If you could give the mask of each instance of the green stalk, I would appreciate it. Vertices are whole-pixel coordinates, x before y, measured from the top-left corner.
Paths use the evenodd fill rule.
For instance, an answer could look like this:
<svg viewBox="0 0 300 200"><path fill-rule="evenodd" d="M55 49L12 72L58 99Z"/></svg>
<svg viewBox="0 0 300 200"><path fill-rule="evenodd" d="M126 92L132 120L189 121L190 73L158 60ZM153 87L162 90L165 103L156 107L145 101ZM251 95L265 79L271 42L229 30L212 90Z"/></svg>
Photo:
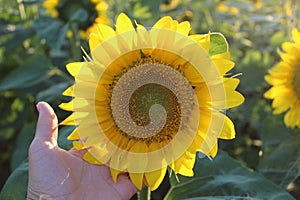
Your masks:
<svg viewBox="0 0 300 200"><path fill-rule="evenodd" d="M26 19L26 14L24 5L22 1L23 0L17 0L19 11L21 19L24 20Z"/></svg>
<svg viewBox="0 0 300 200"><path fill-rule="evenodd" d="M70 25L72 33L71 42L71 46L72 44L71 48L72 56L74 60L80 60L82 56L80 47L80 43L79 32L78 34L79 29L78 24L74 22L71 22Z"/></svg>
<svg viewBox="0 0 300 200"><path fill-rule="evenodd" d="M146 187L144 188L140 191L138 193L138 200L150 200L151 198L151 192L150 187Z"/></svg>

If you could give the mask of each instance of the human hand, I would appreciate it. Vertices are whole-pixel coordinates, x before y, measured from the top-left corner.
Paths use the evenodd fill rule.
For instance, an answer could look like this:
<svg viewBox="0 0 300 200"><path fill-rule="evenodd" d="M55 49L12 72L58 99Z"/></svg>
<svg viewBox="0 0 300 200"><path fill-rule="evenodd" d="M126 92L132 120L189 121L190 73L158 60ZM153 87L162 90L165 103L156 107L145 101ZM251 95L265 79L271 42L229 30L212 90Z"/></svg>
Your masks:
<svg viewBox="0 0 300 200"><path fill-rule="evenodd" d="M104 165L100 166L91 164L84 161L81 157L85 152L72 149L69 151L62 149L57 145L57 135L58 129L57 118L52 108L46 102L41 102L36 105L39 112L39 115L35 137L32 142L29 151L29 177L27 199L56 199L54 200L70 199L74 200L81 199L87 200L92 199L108 199L112 200L116 199L128 199L137 192L137 188L132 183L127 174L119 174L117 184L113 181L108 167Z"/></svg>

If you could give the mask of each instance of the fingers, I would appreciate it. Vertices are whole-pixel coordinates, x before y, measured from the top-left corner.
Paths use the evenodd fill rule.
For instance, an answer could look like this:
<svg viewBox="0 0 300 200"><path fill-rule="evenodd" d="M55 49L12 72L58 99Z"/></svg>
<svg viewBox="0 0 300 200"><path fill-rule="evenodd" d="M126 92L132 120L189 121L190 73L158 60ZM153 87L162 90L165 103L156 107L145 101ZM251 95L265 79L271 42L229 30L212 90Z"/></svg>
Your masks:
<svg viewBox="0 0 300 200"><path fill-rule="evenodd" d="M82 158L87 151L87 149L79 150L73 148L69 150L69 154L70 153L75 156L81 158Z"/></svg>
<svg viewBox="0 0 300 200"><path fill-rule="evenodd" d="M44 102L39 102L36 107L39 112L39 116L37 124L36 132L34 140L38 140L40 142L49 142L51 145L56 146L57 144L57 136L58 124L56 115L51 107L48 103Z"/></svg>

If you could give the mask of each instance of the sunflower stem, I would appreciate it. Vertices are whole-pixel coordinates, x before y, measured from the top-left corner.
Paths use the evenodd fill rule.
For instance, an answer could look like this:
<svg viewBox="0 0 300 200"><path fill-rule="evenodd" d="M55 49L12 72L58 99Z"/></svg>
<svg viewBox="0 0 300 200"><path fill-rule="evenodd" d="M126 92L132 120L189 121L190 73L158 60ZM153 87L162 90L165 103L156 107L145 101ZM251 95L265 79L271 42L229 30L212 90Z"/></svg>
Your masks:
<svg viewBox="0 0 300 200"><path fill-rule="evenodd" d="M150 200L151 198L151 192L150 187L146 187L144 188L140 191L138 193L138 200Z"/></svg>
<svg viewBox="0 0 300 200"><path fill-rule="evenodd" d="M71 22L70 25L72 33L71 39L71 43L72 47L71 46L72 57L76 60L77 60L81 59L82 53L81 55L80 44L80 40L78 32L78 24L74 22Z"/></svg>

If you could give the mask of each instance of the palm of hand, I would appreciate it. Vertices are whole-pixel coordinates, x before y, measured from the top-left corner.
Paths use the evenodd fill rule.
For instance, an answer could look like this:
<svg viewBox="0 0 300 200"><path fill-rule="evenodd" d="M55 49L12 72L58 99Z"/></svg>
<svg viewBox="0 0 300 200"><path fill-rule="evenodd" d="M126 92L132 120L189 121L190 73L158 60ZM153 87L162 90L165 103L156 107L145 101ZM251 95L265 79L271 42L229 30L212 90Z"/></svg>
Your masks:
<svg viewBox="0 0 300 200"><path fill-rule="evenodd" d="M42 110L47 108L44 104L40 106L40 115L37 127L36 135L31 145L29 152L29 174L28 195L28 199L33 199L43 197L47 199L129 199L137 190L132 183L126 174L119 175L117 184L111 178L109 169L106 165L101 166L89 164L81 159L81 157L84 152L75 150L65 151L57 146L57 121L54 112L50 110ZM45 117L48 113L48 121Z"/></svg>

